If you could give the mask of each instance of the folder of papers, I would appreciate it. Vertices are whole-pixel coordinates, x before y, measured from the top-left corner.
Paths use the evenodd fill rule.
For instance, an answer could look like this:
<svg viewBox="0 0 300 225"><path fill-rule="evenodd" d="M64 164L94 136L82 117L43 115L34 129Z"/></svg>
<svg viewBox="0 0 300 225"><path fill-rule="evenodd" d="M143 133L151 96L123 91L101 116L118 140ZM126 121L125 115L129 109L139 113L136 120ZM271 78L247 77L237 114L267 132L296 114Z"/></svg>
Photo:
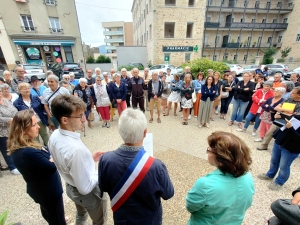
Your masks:
<svg viewBox="0 0 300 225"><path fill-rule="evenodd" d="M294 111L296 104L292 103L290 103L284 102L282 106L282 109L287 110L289 110Z"/></svg>

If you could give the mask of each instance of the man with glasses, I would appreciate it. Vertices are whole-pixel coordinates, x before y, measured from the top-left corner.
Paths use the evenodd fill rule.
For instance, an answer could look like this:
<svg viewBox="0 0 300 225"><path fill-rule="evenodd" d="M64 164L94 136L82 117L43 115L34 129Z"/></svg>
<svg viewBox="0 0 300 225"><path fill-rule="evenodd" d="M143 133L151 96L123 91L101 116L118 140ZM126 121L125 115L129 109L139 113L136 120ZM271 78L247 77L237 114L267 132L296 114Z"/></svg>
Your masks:
<svg viewBox="0 0 300 225"><path fill-rule="evenodd" d="M16 67L14 71L16 74L16 78L13 79L11 83L11 85L13 92L18 93L16 94L20 94L18 88L18 84L21 83L30 83L30 79L28 77L24 76L25 72L25 70L21 67Z"/></svg>
<svg viewBox="0 0 300 225"><path fill-rule="evenodd" d="M86 76L87 82L87 86L91 88L95 82L95 78L93 76L92 78L93 72L91 69L88 69L87 72L87 78Z"/></svg>
<svg viewBox="0 0 300 225"><path fill-rule="evenodd" d="M104 225L107 221L107 195L105 192L101 198L100 196L100 190L98 186L98 173L95 169L95 162L98 162L103 154L103 152L98 151L91 154L91 152L80 139L80 133L75 132L82 129L86 120L85 116L86 104L79 98L72 95L60 95L53 100L51 104L52 112L54 116L58 121L60 125L60 129L53 132L49 141L49 147L54 162L61 176L66 182L66 192L68 196L75 204L77 213L76 214L76 224L79 225L87 224L89 215L94 225Z"/></svg>

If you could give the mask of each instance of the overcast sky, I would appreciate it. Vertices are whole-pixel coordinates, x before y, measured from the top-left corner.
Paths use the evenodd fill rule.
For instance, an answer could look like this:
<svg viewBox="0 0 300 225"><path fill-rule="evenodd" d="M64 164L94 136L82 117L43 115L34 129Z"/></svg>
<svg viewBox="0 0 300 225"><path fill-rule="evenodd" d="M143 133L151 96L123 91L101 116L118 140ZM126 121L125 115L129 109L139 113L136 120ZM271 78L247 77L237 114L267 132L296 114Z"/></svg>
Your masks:
<svg viewBox="0 0 300 225"><path fill-rule="evenodd" d="M91 44L93 47L98 46L104 44L104 37L103 33L102 22L119 21L132 22L132 18L131 9L133 0L76 0L77 13L79 18L79 22L82 40L87 44Z"/></svg>

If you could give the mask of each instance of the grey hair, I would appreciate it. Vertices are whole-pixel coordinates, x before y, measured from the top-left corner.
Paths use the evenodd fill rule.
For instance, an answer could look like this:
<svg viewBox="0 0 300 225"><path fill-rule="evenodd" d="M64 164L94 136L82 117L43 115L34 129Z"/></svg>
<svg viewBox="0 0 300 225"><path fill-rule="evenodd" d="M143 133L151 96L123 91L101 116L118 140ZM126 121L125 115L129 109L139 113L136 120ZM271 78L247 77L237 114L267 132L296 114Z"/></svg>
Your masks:
<svg viewBox="0 0 300 225"><path fill-rule="evenodd" d="M5 75L7 73L11 74L10 73L10 71L6 70L3 71L3 75Z"/></svg>
<svg viewBox="0 0 300 225"><path fill-rule="evenodd" d="M120 77L121 77L121 75L117 73L114 73L113 76L113 78Z"/></svg>
<svg viewBox="0 0 300 225"><path fill-rule="evenodd" d="M56 81L58 84L59 80L59 79L56 75L52 74L48 76L47 79L47 80L52 79Z"/></svg>
<svg viewBox="0 0 300 225"><path fill-rule="evenodd" d="M121 72L126 71L127 72L126 68L122 68L121 71Z"/></svg>
<svg viewBox="0 0 300 225"><path fill-rule="evenodd" d="M273 90L278 91L282 93L283 95L286 91L286 89L282 87L278 87Z"/></svg>
<svg viewBox="0 0 300 225"><path fill-rule="evenodd" d="M109 74L107 72L103 72L103 76L107 76Z"/></svg>
<svg viewBox="0 0 300 225"><path fill-rule="evenodd" d="M274 76L276 75L280 75L278 76L282 77L282 74L280 73L275 73Z"/></svg>
<svg viewBox="0 0 300 225"><path fill-rule="evenodd" d="M214 72L213 69L208 69L207 72Z"/></svg>
<svg viewBox="0 0 300 225"><path fill-rule="evenodd" d="M4 85L2 84L0 84L0 90L1 92L4 88Z"/></svg>
<svg viewBox="0 0 300 225"><path fill-rule="evenodd" d="M3 88L1 89L10 89L10 86L6 83L2 84Z"/></svg>
<svg viewBox="0 0 300 225"><path fill-rule="evenodd" d="M69 72L69 74L67 75L71 76L75 76L74 72Z"/></svg>
<svg viewBox="0 0 300 225"><path fill-rule="evenodd" d="M283 83L286 87L286 91L289 92L291 92L294 88L295 86L293 82L291 81L284 81Z"/></svg>
<svg viewBox="0 0 300 225"><path fill-rule="evenodd" d="M70 77L70 75L69 74L65 74L64 73L63 78Z"/></svg>
<svg viewBox="0 0 300 225"><path fill-rule="evenodd" d="M49 70L46 72L46 76L48 77L48 76L53 74L53 71Z"/></svg>
<svg viewBox="0 0 300 225"><path fill-rule="evenodd" d="M119 119L118 123L118 127L119 133L121 137L124 142L130 144L137 143L143 140L144 136L144 132L147 128L147 120L143 112L139 110L130 108L127 108L127 109L123 111Z"/></svg>
<svg viewBox="0 0 300 225"><path fill-rule="evenodd" d="M101 71L101 70L98 66L96 69L95 67L95 72L98 71L102 72Z"/></svg>
<svg viewBox="0 0 300 225"><path fill-rule="evenodd" d="M102 77L99 75L98 74L95 78L95 79L99 78L98 79L102 80Z"/></svg>
<svg viewBox="0 0 300 225"><path fill-rule="evenodd" d="M265 85L272 87L273 86L273 82L271 81L266 81L262 84Z"/></svg>
<svg viewBox="0 0 300 225"><path fill-rule="evenodd" d="M69 83L63 80L62 79L59 83L59 86L62 87L63 87L64 84L68 84Z"/></svg>
<svg viewBox="0 0 300 225"><path fill-rule="evenodd" d="M87 79L85 78L80 78L79 81L80 84L82 82L87 83Z"/></svg>

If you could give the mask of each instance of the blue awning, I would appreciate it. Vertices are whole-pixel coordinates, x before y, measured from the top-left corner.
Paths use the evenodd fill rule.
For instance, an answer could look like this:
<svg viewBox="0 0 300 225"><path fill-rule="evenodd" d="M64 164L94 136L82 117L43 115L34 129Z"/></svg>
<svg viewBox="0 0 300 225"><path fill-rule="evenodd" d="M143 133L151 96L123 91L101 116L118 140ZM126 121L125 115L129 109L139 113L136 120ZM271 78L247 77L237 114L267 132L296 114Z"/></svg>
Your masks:
<svg viewBox="0 0 300 225"><path fill-rule="evenodd" d="M72 46L74 45L74 41L68 40L37 40L19 39L15 39L13 40L16 45L38 45L49 46L47 45L54 46Z"/></svg>

